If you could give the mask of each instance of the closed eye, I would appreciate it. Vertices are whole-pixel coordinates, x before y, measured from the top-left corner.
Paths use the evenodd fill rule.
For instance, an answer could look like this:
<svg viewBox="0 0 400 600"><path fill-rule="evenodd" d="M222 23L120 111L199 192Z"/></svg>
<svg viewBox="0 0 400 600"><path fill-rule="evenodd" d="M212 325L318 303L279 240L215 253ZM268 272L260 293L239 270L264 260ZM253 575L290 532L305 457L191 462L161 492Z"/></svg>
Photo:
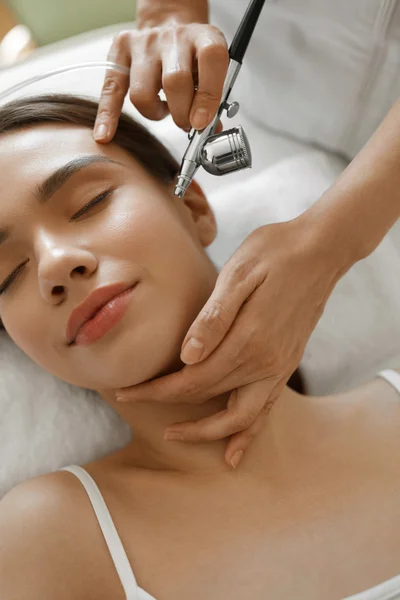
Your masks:
<svg viewBox="0 0 400 600"><path fill-rule="evenodd" d="M107 190L94 198L81 209L71 217L70 221L72 221L76 220L80 216L85 213L92 207L100 203L110 196L115 190L115 188L110 188L112 189Z"/></svg>
<svg viewBox="0 0 400 600"><path fill-rule="evenodd" d="M87 212L95 205L99 204L110 196L114 192L116 188L111 188L102 193L94 198L83 207L76 213L71 217L70 221L74 221ZM26 262L20 264L3 282L0 287L0 296L16 281L17 277L22 272L24 265L29 261L24 261Z"/></svg>

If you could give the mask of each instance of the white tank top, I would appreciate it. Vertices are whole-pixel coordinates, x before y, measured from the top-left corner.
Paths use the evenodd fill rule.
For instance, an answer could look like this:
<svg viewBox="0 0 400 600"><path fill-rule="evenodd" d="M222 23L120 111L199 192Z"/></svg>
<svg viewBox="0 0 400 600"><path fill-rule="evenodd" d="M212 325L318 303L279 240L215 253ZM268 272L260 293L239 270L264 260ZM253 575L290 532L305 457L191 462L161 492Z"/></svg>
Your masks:
<svg viewBox="0 0 400 600"><path fill-rule="evenodd" d="M126 600L157 600L154 597L138 586L136 579L121 541L109 511L102 495L97 485L88 472L78 465L70 465L60 469L69 471L78 477L87 492L117 571L126 596ZM399 575L374 587L351 596L342 600L400 600L400 573ZM384 370L377 375L385 379L400 393L400 374L391 370Z"/></svg>
<svg viewBox="0 0 400 600"><path fill-rule="evenodd" d="M230 98L241 102L241 110L265 126L343 154L351 159L367 141L400 94L400 11L399 0L266 0ZM209 21L223 31L229 46L250 0L209 0Z"/></svg>

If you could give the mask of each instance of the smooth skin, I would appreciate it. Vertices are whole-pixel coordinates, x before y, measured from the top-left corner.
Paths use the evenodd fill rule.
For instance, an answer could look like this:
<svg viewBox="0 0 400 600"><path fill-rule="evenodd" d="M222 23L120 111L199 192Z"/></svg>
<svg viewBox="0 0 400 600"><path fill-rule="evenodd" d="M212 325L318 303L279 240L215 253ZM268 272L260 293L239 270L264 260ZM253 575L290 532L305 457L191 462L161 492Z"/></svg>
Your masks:
<svg viewBox="0 0 400 600"><path fill-rule="evenodd" d="M233 392L226 412L205 420L189 423L176 423L169 431L179 433L186 441L218 439L231 436L226 455L227 463L247 449L260 430L263 415L276 400L301 360L306 345L338 280L358 261L369 255L378 245L400 215L400 102L396 102L372 137L329 190L297 220L263 226L248 236L221 271L212 293L189 328L182 345L181 359L186 366L178 372L141 385L119 390L119 396L128 401L169 403L179 395L182 402L194 403L203 402L217 393ZM142 0L138 2L137 30L116 35L108 58L132 66L130 77L111 72L106 77L96 123L107 125L107 136L95 138L105 144L112 139L125 95L129 89L130 98L143 115L151 119L162 119L169 111L177 126L202 128L210 122L219 105L229 56L223 34L208 22L208 3L203 0ZM162 86L166 94L168 110L157 94ZM202 108L204 120L199 123L194 115ZM194 95L195 82L199 88Z"/></svg>
<svg viewBox="0 0 400 600"><path fill-rule="evenodd" d="M133 157L115 144L96 144L89 128L59 123L46 123L0 135L0 161L4 194L0 195L0 222L11 234L0 246L0 316L10 337L32 361L65 382L98 392L134 431L133 441L119 451L82 465L99 485L140 585L158 599L265 600L265 590L275 600L335 600L375 585L399 574L400 536L400 488L398 484L400 457L400 394L380 378L348 392L328 397L303 396L286 387L268 411L262 411L263 425L237 468L226 462L227 438L199 442L165 441L162 433L172 422L204 420L224 411L233 397L227 392L202 403L160 402L117 403L115 391L175 372L180 366L180 351L187 329L214 288L218 274L204 249L214 241L217 231L214 215L200 186L195 181L182 200L173 194L174 185L162 186ZM62 471L29 479L12 489L0 502L0 592L8 600L124 600L123 591L87 494L74 474ZM71 311L98 287L119 281L138 283L123 319L95 343L87 346L67 344L66 327ZM68 178L46 203L39 204L38 187L61 166L87 157L96 157Z"/></svg>
<svg viewBox="0 0 400 600"><path fill-rule="evenodd" d="M265 600L265 593L277 600L337 600L360 592L399 575L400 533L400 496L398 483L400 408L399 394L379 378L354 390L330 397L301 397L286 387L244 458L240 469L225 471L219 447L206 445L201 449L175 441L175 470L141 465L138 451L136 469L130 462L132 448L83 465L99 487L105 499L140 587L159 600L182 598L224 600ZM122 600L126 598L87 494L79 480L69 472L56 472L29 479L12 490L0 503L0 584L6 600Z"/></svg>

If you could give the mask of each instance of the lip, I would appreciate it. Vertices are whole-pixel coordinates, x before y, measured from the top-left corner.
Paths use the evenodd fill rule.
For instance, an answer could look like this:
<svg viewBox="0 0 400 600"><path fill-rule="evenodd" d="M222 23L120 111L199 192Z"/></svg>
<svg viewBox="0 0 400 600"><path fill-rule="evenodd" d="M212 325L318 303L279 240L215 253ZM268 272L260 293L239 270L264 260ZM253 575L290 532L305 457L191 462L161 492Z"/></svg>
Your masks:
<svg viewBox="0 0 400 600"><path fill-rule="evenodd" d="M70 345L75 342L78 334L83 326L90 320L94 318L96 314L112 300L124 292L131 289L136 286L138 282L136 282L132 285L125 282L119 282L110 285L99 287L93 292L77 307L73 310L67 322L66 333L67 344ZM97 332L103 334L103 331ZM105 324L103 322L103 330Z"/></svg>

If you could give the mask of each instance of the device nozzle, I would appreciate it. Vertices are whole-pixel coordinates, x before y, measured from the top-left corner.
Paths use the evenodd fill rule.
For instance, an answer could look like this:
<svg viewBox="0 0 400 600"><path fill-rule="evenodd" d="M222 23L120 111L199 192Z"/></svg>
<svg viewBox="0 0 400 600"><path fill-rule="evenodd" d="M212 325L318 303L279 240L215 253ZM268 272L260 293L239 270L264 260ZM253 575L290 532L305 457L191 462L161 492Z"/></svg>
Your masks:
<svg viewBox="0 0 400 600"><path fill-rule="evenodd" d="M191 183L196 172L199 167L195 162L190 160L184 159L183 162L180 173L178 176L177 181L175 188L174 194L182 198L185 194Z"/></svg>
<svg viewBox="0 0 400 600"><path fill-rule="evenodd" d="M175 187L174 195L178 196L179 198L183 198L184 195L186 191L187 190L180 185L178 183Z"/></svg>

